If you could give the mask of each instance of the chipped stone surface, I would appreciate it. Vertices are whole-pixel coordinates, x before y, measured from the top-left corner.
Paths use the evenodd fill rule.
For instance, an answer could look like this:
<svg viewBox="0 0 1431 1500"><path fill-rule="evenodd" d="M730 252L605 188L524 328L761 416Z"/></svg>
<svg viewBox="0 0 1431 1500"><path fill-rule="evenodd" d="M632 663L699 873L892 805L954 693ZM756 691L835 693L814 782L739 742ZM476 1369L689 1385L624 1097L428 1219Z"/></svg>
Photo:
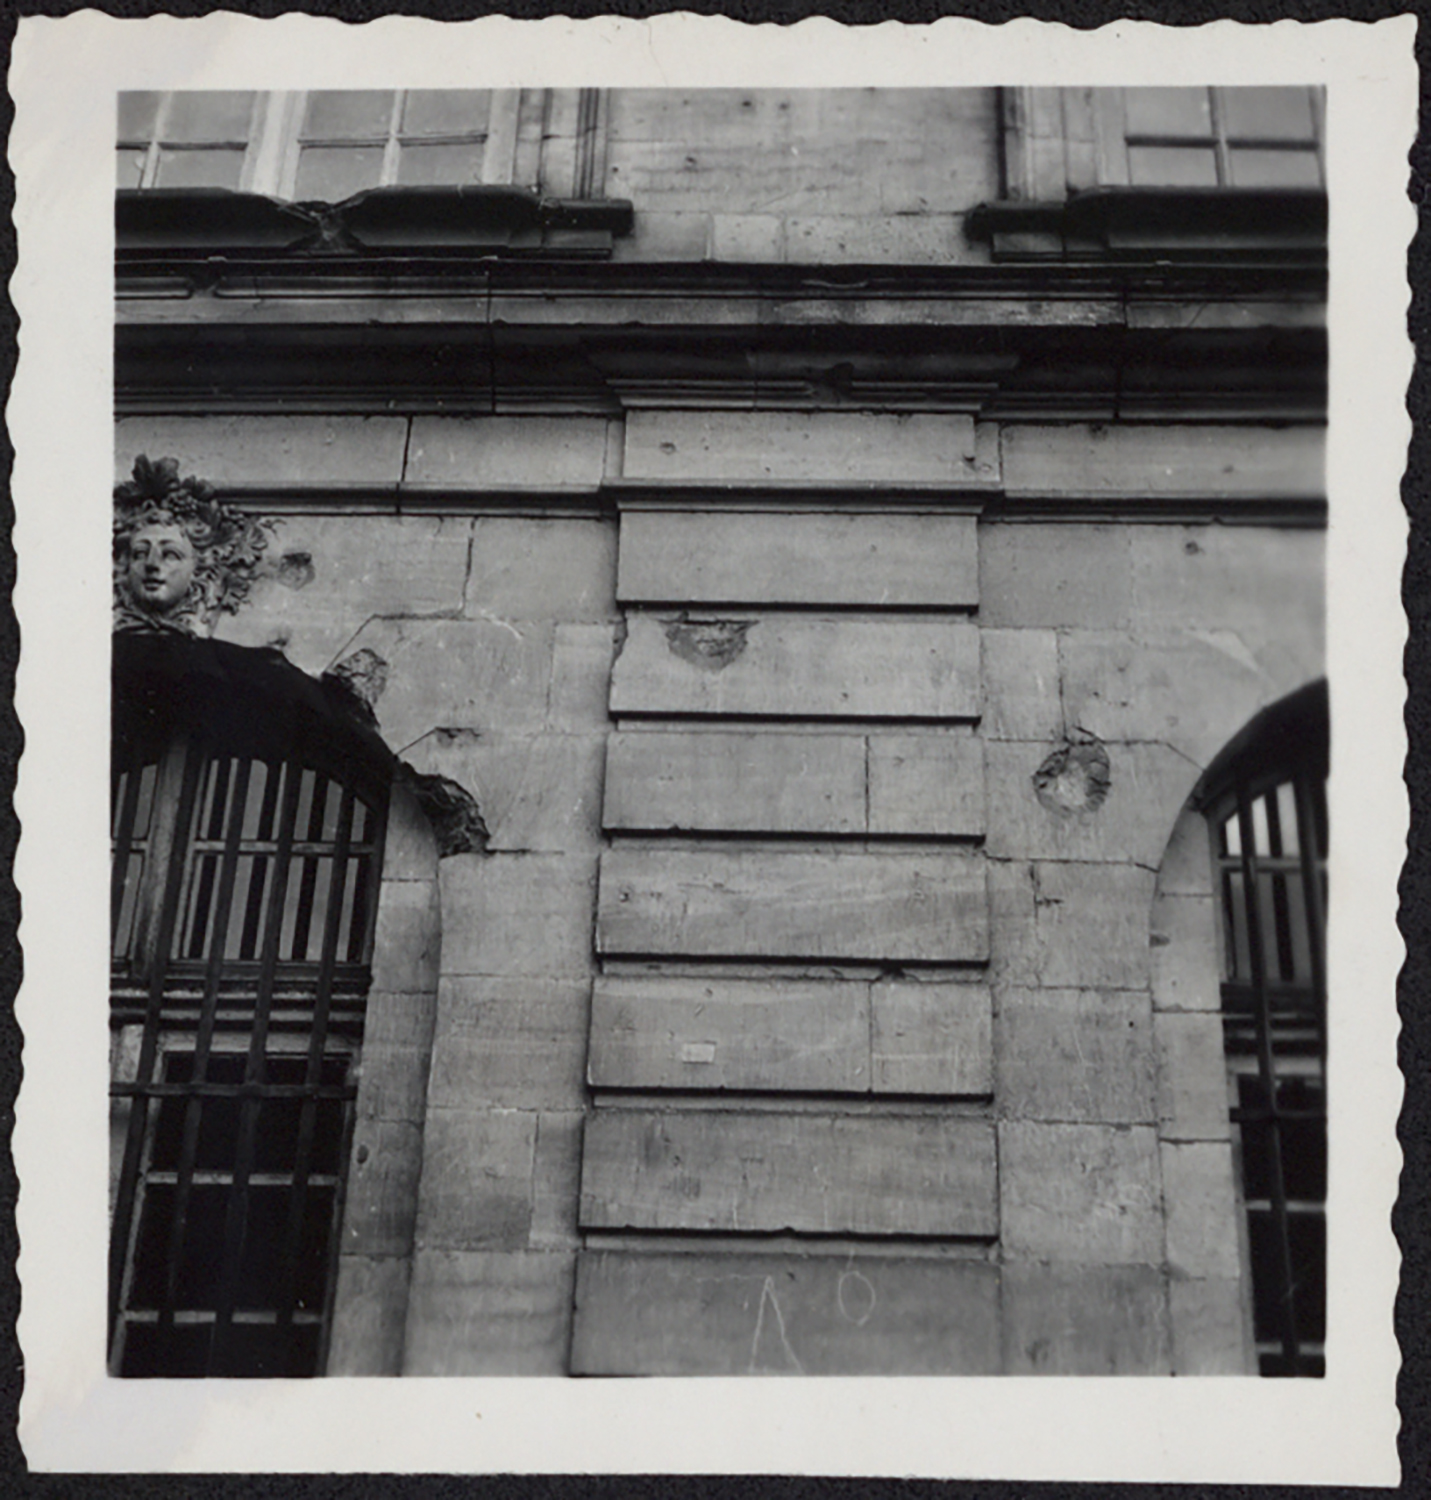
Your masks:
<svg viewBox="0 0 1431 1500"><path fill-rule="evenodd" d="M1000 1189L1002 1244L1010 1257L1088 1264L1161 1264L1163 1257L1163 1223L1157 1140L1152 1127L1006 1121L999 1126Z"/></svg>
<svg viewBox="0 0 1431 1500"><path fill-rule="evenodd" d="M998 1080L995 1096L1000 1115L1012 1119L1121 1123L1151 1122L1154 1118L1155 1065L1151 1010L1147 995L1140 992L1004 989L999 992L996 1029Z"/></svg>
<svg viewBox="0 0 1431 1500"><path fill-rule="evenodd" d="M1171 1367L1166 1290L1161 1272L1153 1267L1028 1264L1005 1264L1002 1273L1004 1373L1019 1375L1166 1375Z"/></svg>
<svg viewBox="0 0 1431 1500"><path fill-rule="evenodd" d="M1095 738L1072 744L1066 743L1055 748L1032 775L1035 796L1044 808L1056 814L1075 815L1096 812L1107 798L1109 786L1109 760L1106 748Z"/></svg>
<svg viewBox="0 0 1431 1500"><path fill-rule="evenodd" d="M986 628L982 614L980 636L983 668L984 712L979 731L986 740L1010 739L1049 743L1064 734L1056 633L1051 630Z"/></svg>
<svg viewBox="0 0 1431 1500"><path fill-rule="evenodd" d="M575 1255L570 1251L467 1252L420 1250L414 1258L403 1374L434 1376L513 1375L565 1375Z"/></svg>

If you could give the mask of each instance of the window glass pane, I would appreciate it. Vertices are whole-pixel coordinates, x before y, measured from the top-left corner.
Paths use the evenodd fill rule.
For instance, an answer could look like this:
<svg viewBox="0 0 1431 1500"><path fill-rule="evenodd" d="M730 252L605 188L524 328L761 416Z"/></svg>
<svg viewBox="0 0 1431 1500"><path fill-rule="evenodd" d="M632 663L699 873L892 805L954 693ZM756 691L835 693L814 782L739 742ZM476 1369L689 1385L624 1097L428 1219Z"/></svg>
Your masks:
<svg viewBox="0 0 1431 1500"><path fill-rule="evenodd" d="M308 94L303 133L304 140L333 141L385 138L389 135L394 97L392 91L319 91Z"/></svg>
<svg viewBox="0 0 1431 1500"><path fill-rule="evenodd" d="M154 1324L130 1323L125 1331L121 1373L125 1377L203 1377L206 1373L213 1324L176 1324L163 1331Z"/></svg>
<svg viewBox="0 0 1431 1500"><path fill-rule="evenodd" d="M199 187L215 187L238 189L245 154L243 148L219 148L178 151L162 150L156 186L172 188Z"/></svg>
<svg viewBox="0 0 1431 1500"><path fill-rule="evenodd" d="M1128 151L1130 181L1133 186L1217 186L1216 154L1211 147L1157 147L1129 146Z"/></svg>
<svg viewBox="0 0 1431 1500"><path fill-rule="evenodd" d="M1276 796L1283 852L1289 856L1297 856L1300 848L1298 838L1297 815L1293 782L1285 782L1276 789Z"/></svg>
<svg viewBox="0 0 1431 1500"><path fill-rule="evenodd" d="M376 187L381 179L383 148L369 147L304 148L301 153L295 193L296 199L339 202L366 188Z"/></svg>
<svg viewBox="0 0 1431 1500"><path fill-rule="evenodd" d="M489 122L490 90L413 90L407 92L402 117L402 132L404 137L427 135L455 135L485 132Z"/></svg>
<svg viewBox="0 0 1431 1500"><path fill-rule="evenodd" d="M1314 150L1264 150L1233 148L1230 152L1232 185L1240 187L1291 187L1314 188L1321 186L1320 166Z"/></svg>
<svg viewBox="0 0 1431 1500"><path fill-rule="evenodd" d="M207 92L177 92L173 96L162 139L171 143L246 142L249 138L255 93L234 91L211 91Z"/></svg>
<svg viewBox="0 0 1431 1500"><path fill-rule="evenodd" d="M1125 89L1127 133L1129 137L1141 136L1206 137L1212 134L1211 112L1207 88L1144 87Z"/></svg>
<svg viewBox="0 0 1431 1500"><path fill-rule="evenodd" d="M154 91L126 91L118 94L118 140L128 142L147 142L153 138L155 125L161 94Z"/></svg>
<svg viewBox="0 0 1431 1500"><path fill-rule="evenodd" d="M1260 797L1252 801L1251 808L1253 835L1253 851L1256 855L1264 856L1272 852L1269 841L1267 810L1264 799Z"/></svg>
<svg viewBox="0 0 1431 1500"><path fill-rule="evenodd" d="M480 182L483 148L481 141L461 144L424 145L404 144L399 161L398 181L400 185L462 185Z"/></svg>
<svg viewBox="0 0 1431 1500"><path fill-rule="evenodd" d="M1231 138L1246 137L1261 139L1312 141L1314 137L1314 123L1309 90L1296 87L1232 87L1222 89L1219 96L1225 133Z"/></svg>

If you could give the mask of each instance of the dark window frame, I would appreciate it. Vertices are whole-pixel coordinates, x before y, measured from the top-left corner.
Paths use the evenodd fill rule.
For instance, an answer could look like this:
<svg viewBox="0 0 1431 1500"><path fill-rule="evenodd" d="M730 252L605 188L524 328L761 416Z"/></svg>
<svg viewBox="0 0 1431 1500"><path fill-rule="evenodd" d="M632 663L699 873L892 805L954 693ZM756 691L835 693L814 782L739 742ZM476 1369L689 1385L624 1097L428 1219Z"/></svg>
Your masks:
<svg viewBox="0 0 1431 1500"><path fill-rule="evenodd" d="M195 735L183 735L114 765L112 909L121 941L113 958L111 1022L119 1041L112 1099L124 1143L114 1198L110 1269L110 1358L113 1374L313 1375L323 1370L331 1313L387 812L387 786L315 764L299 750L280 758L235 756ZM255 955L244 955L247 921L238 921L236 894L245 860L248 914L259 909ZM254 1204L279 1205L282 1232L249 1233L263 1218ZM194 1211L199 1202L223 1202L223 1232L216 1236L214 1214ZM156 1139L178 1132L166 1155L156 1158ZM200 1251L222 1257L216 1279Z"/></svg>

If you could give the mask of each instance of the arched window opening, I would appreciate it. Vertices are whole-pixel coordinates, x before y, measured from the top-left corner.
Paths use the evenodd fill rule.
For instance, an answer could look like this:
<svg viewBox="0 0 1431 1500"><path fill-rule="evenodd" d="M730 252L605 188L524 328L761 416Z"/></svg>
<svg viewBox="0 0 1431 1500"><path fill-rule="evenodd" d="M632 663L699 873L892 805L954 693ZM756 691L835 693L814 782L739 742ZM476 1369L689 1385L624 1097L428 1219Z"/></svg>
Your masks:
<svg viewBox="0 0 1431 1500"><path fill-rule="evenodd" d="M191 734L162 744L117 745L112 791L112 1006L116 1165L111 1252L111 1370L118 1375L303 1376L321 1371L333 1288L377 902L387 796L386 784L302 754L235 754Z"/></svg>
<svg viewBox="0 0 1431 1500"><path fill-rule="evenodd" d="M1259 1369L1263 1375L1318 1376L1324 1374L1327 1158L1325 920L1327 893L1326 719L1324 695L1293 700L1232 760L1207 808L1213 827L1223 945L1221 1000L1230 1112L1238 1149L1252 1287L1253 1321Z"/></svg>

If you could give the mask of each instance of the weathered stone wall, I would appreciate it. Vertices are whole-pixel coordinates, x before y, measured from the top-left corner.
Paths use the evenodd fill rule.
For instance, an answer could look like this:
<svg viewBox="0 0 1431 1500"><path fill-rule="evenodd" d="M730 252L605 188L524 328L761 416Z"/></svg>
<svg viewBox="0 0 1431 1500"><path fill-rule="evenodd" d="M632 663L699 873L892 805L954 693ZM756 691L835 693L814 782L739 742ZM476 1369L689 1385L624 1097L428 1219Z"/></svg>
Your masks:
<svg viewBox="0 0 1431 1500"><path fill-rule="evenodd" d="M986 248L969 244L961 229L968 210L999 193L994 91L909 89L761 90L704 89L691 91L616 90L610 95L605 192L641 204L635 234L616 243L618 259L826 264L857 263L945 264L987 258Z"/></svg>

